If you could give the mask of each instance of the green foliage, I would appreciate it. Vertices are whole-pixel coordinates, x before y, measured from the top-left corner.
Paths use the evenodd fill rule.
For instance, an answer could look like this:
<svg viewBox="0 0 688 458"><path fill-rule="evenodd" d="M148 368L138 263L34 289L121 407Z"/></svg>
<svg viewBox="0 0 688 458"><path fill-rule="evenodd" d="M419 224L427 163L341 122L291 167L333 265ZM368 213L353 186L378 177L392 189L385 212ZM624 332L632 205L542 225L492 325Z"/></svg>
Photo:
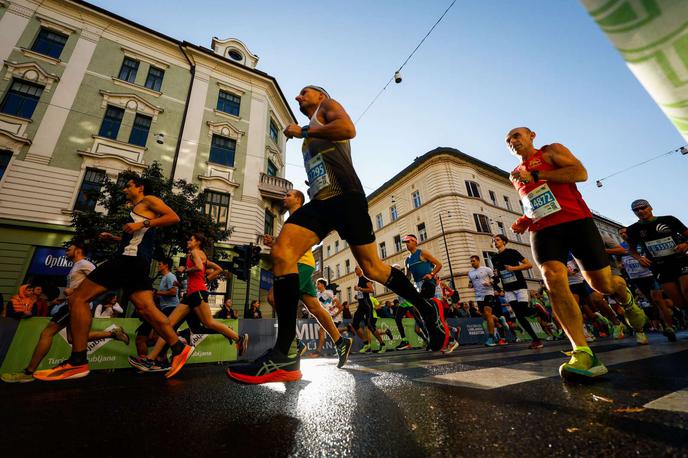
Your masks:
<svg viewBox="0 0 688 458"><path fill-rule="evenodd" d="M231 229L224 229L203 212L206 198L205 193L200 193L197 185L181 180L172 180L164 175L161 165L156 161L149 165L141 174L150 184L151 190L145 192L159 197L180 216L180 222L175 225L157 228L156 240L157 244L155 258L170 257L186 250L186 243L193 232L200 232L206 235L210 242L227 239L231 234ZM91 259L98 261L108 258L115 250L117 244L100 240L97 235L103 232L109 232L119 236L122 232L122 228L129 220L129 207L122 190L127 181L138 174L133 171L125 171L120 174L116 183L107 177L97 197L98 204L106 210L104 212L90 211L75 211L72 218L73 225L76 231L76 236L86 240L92 253Z"/></svg>

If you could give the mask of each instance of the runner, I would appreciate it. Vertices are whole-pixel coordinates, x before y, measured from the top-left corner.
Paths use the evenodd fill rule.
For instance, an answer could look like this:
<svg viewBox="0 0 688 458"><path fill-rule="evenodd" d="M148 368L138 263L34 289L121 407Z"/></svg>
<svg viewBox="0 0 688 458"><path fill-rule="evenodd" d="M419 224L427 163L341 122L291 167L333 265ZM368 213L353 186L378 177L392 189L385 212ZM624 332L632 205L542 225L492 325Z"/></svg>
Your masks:
<svg viewBox="0 0 688 458"><path fill-rule="evenodd" d="M631 208L639 220L627 228L627 242L630 255L638 261L642 266L650 268L666 293L676 307L685 308L688 303L688 257L686 253L688 249L688 228L679 220L672 216L654 216L652 207L647 200L639 199L631 203ZM638 245L642 246L645 256L641 255L637 250Z"/></svg>
<svg viewBox="0 0 688 458"><path fill-rule="evenodd" d="M531 338L529 349L539 349L544 347L543 343L535 333L530 322L527 318L528 314L529 296L526 282L522 272L532 268L532 264L515 249L507 248L508 241L507 237L501 234L498 234L493 237L494 246L499 252L491 256L496 272L502 283L505 294L505 300L511 307L520 325Z"/></svg>
<svg viewBox="0 0 688 458"><path fill-rule="evenodd" d="M394 350L405 350L414 348L407 338L403 324L403 318L413 318L415 322L416 333L423 341L427 349L428 344L427 331L421 317L419 312L412 304L401 297L397 295L398 306L395 311L394 317L401 339L401 340ZM401 271L401 266L395 263L392 267Z"/></svg>
<svg viewBox="0 0 688 458"><path fill-rule="evenodd" d="M607 373L607 369L597 358L587 344L583 332L581 312L568 286L566 262L570 251L582 269L582 273L592 288L604 294L612 294L625 309L627 318L639 334L648 319L636 303L622 277L612 275L604 244L590 212L578 190L575 183L587 180L587 171L579 160L562 144L547 145L538 150L532 145L536 134L527 127L519 127L511 130L506 137L506 142L511 151L519 157L521 163L511 174L511 178L522 199L526 215L518 219L512 226L513 231L520 234L530 229L533 255L550 292L552 307L573 346L570 361L561 365L559 372L562 377L577 376L596 377Z"/></svg>
<svg viewBox="0 0 688 458"><path fill-rule="evenodd" d="M206 235L199 233L195 233L189 239L187 243L188 252L185 267L185 271L188 277L187 293L169 316L169 322L175 328L192 312L196 315L204 327L221 334L236 345L238 356L242 356L246 352L249 342L248 334L241 335L226 325L213 319L208 301L209 295L205 278L208 271L208 280L213 280L223 272L222 268L208 259L204 250L208 242ZM166 370L157 364L157 360L165 348L167 343L159 337L154 347L146 357L129 357L128 362L138 370L146 372Z"/></svg>
<svg viewBox="0 0 688 458"><path fill-rule="evenodd" d="M352 328L359 336L364 344L359 353L372 352L370 341L374 335L378 341L380 348L376 353L383 353L387 350L385 344L381 336L384 332L377 329L375 324L376 316L373 304L371 300L371 296L374 292L372 282L365 277L360 266L356 266L354 270L359 282L353 288L357 294L358 306L351 323ZM386 330L387 335L391 340L393 337L390 330ZM359 330L363 324L364 331Z"/></svg>
<svg viewBox="0 0 688 458"><path fill-rule="evenodd" d="M495 315L500 312L495 309L501 308L495 296L495 292L493 282L493 270L488 267L480 265L480 258L476 255L470 256L470 264L472 268L466 274L469 278L470 287L475 290L476 300L480 313L487 325L488 337L485 342L485 346L491 347L496 346L498 342L495 342ZM507 327L505 321L501 323ZM504 338L497 338L500 341ZM500 313L499 317L503 319Z"/></svg>
<svg viewBox="0 0 688 458"><path fill-rule="evenodd" d="M338 319L336 325L331 314L322 307L317 297L317 291L313 284L312 277L315 267L315 259L311 250L309 248L297 262L299 277L301 300L306 306L309 312L319 323L321 327L319 338L324 339L323 328L335 345L338 357L337 367L341 368L347 363L354 339L341 336L339 329L343 314L341 311L335 315ZM300 190L290 190L285 195L282 202L283 208L291 215L304 205L305 195ZM274 242L272 235L264 234L264 243L271 248ZM274 290L271 288L268 294L268 301L274 309ZM301 348L300 355L304 353L306 349L305 344L298 346Z"/></svg>
<svg viewBox="0 0 688 458"><path fill-rule="evenodd" d="M410 272L418 290L423 298L430 300L435 297L435 293L437 286L435 278L437 274L441 269L442 265L432 254L417 248L418 242L416 236L411 234L405 236L402 240L410 254L405 261L405 265L408 272Z"/></svg>
<svg viewBox="0 0 688 458"><path fill-rule="evenodd" d="M50 350L54 336L67 326L68 342L72 341L69 325L69 306L65 302L53 317L47 326L41 333L29 363L23 371L16 373L2 374L1 379L5 382L12 383L17 382L21 383L33 381L36 370L40 363ZM68 275L67 286L64 291L65 296L69 299L73 292L92 270L96 267L84 257L88 249L82 240L74 239L66 251L66 256L73 264ZM88 335L88 341L110 338L120 341L127 345L129 344L129 337L120 326L115 326L111 331L90 331ZM40 376L43 371L36 373Z"/></svg>
<svg viewBox="0 0 688 458"><path fill-rule="evenodd" d="M338 326L341 322L341 315L343 308L339 300L335 295L333 291L326 289L328 282L323 278L316 280L316 296L320 309L325 311L328 318L326 323L333 322L330 331L339 336ZM317 348L310 356L315 357L320 357L324 347L325 339L325 330L321 324L319 331L319 340ZM338 339L332 339L333 343L344 343Z"/></svg>
<svg viewBox="0 0 688 458"><path fill-rule="evenodd" d="M436 351L446 346L448 332L436 305L425 300L413 287L403 273L384 264L379 258L365 193L352 164L349 140L355 137L355 127L344 108L321 87L307 85L296 98L302 112L311 120L304 128L292 123L284 131L287 138L304 138L302 150L308 176L309 194L312 199L286 221L272 251L274 266L274 292L279 324L278 334L275 347L251 364L233 366L227 373L234 380L246 383L262 383L274 381L295 381L301 378L299 360L294 343L296 315L299 295L298 259L309 249L334 230L349 244L356 260L368 278L384 284L397 294L408 299L420 310L430 331L431 348Z"/></svg>
<svg viewBox="0 0 688 458"><path fill-rule="evenodd" d="M89 372L86 349L91 321L91 315L88 305L89 301L108 290L116 290L122 288L129 292L129 298L134 304L140 317L149 322L160 336L172 347L173 355L172 367L166 376L171 377L181 369L193 351L193 347L182 344L163 313L155 306L149 274L154 248L155 228L179 223L178 215L160 199L149 194L150 185L147 179L136 177L128 180L123 190L127 200L131 205L130 220L123 228L123 235L119 237L107 232L100 233L101 239L119 242L119 248L112 258L99 266L85 278L73 293L69 300L70 320L73 337L73 346L70 358L52 369L40 372L41 380L60 380L85 377Z"/></svg>

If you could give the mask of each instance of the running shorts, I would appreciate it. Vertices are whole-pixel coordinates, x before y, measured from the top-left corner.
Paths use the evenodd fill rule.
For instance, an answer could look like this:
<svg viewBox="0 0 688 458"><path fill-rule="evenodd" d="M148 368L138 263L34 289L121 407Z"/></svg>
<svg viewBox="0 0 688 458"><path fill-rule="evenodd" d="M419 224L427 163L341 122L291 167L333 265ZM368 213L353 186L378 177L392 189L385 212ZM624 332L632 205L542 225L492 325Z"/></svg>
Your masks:
<svg viewBox="0 0 688 458"><path fill-rule="evenodd" d="M297 264L298 269L299 281L300 287L299 285L300 296L306 295L316 297L317 293L312 279L312 275L315 269L311 266L304 264Z"/></svg>
<svg viewBox="0 0 688 458"><path fill-rule="evenodd" d="M529 293L527 289L521 289L513 291L505 291L504 296L507 303L516 302L529 302Z"/></svg>
<svg viewBox="0 0 688 458"><path fill-rule="evenodd" d="M548 261L558 261L565 265L570 251L584 271L597 271L610 265L608 256L605 250L605 246L600 234L592 218L584 218L548 227L530 234L531 243L534 259L539 266Z"/></svg>
<svg viewBox="0 0 688 458"><path fill-rule="evenodd" d="M312 231L322 240L333 230L337 231L340 237L351 245L357 246L366 245L374 242L375 238L372 225L368 211L368 203L365 195L357 192L350 192L324 200L311 200L292 214L287 220L285 224L294 224Z"/></svg>
<svg viewBox="0 0 688 458"><path fill-rule="evenodd" d="M70 315L69 304L65 302L56 313L52 316L51 321L62 327L66 326L70 324Z"/></svg>
<svg viewBox="0 0 688 458"><path fill-rule="evenodd" d="M650 267L660 284L677 282L679 278L688 274L688 258L685 257L676 261L668 262L655 266L654 264Z"/></svg>
<svg viewBox="0 0 688 458"><path fill-rule="evenodd" d="M651 292L654 290L661 290L661 288L654 276L648 276L630 280L630 285L640 290L643 295L649 301L651 301Z"/></svg>
<svg viewBox="0 0 688 458"><path fill-rule="evenodd" d="M209 295L208 291L196 291L191 293L188 293L181 299L180 303L184 304L188 306L192 309L201 305L201 303L206 302L207 304Z"/></svg>
<svg viewBox="0 0 688 458"><path fill-rule="evenodd" d="M494 296L492 295L487 295L482 298L483 299L476 300L476 302L481 313L483 313L483 311L484 307L488 306L492 308L496 315L496 309L495 305L496 301Z"/></svg>
<svg viewBox="0 0 688 458"><path fill-rule="evenodd" d="M573 294L578 296L581 301L585 298L590 295L587 288L586 289L586 284L587 283L583 282L582 283L570 284L569 287L570 290Z"/></svg>
<svg viewBox="0 0 688 458"><path fill-rule="evenodd" d="M108 290L115 290L122 289L127 292L147 291L152 289L152 284L149 276L150 270L150 262L139 256L132 256L118 255L101 264L87 276L89 280L104 287Z"/></svg>

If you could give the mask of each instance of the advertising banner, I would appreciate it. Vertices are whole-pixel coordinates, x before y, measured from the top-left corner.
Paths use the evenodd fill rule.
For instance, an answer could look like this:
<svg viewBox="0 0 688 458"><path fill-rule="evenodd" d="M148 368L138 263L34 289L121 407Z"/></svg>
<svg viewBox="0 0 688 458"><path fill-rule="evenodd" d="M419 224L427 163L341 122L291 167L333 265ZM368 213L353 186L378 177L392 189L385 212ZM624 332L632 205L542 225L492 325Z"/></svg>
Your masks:
<svg viewBox="0 0 688 458"><path fill-rule="evenodd" d="M62 248L46 247L38 247L36 248L27 273L30 275L53 276L67 276L73 264L66 256L66 249Z"/></svg>

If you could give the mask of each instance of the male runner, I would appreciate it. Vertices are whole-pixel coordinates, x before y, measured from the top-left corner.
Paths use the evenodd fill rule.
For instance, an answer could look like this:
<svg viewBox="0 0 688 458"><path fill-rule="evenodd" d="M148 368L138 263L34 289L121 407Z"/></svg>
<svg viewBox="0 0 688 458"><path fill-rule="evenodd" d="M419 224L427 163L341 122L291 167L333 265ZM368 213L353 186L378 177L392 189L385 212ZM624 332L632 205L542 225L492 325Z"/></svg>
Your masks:
<svg viewBox="0 0 688 458"><path fill-rule="evenodd" d="M622 277L612 275L604 244L589 210L577 188L575 183L587 180L587 171L580 161L563 145L556 143L537 149L532 145L536 134L527 127L516 127L508 133L505 140L511 151L520 158L520 164L511 174L512 181L522 199L526 215L518 219L512 226L513 231L520 234L530 229L533 255L550 292L552 307L570 340L573 347L570 361L561 365L559 372L562 377L579 376L591 378L605 374L608 370L598 359L587 344L583 331L581 312L568 286L566 263L569 251L576 258L584 276L592 288L604 294L613 295L626 311L626 316L636 331L642 331L647 318L635 302Z"/></svg>
<svg viewBox="0 0 688 458"><path fill-rule="evenodd" d="M647 200L639 199L631 203L631 208L639 220L627 228L627 239L629 252L642 266L650 268L675 306L684 308L688 303L688 257L686 253L688 249L688 228L679 220L672 216L654 216L652 207ZM641 245L646 256L641 255L637 250L637 245Z"/></svg>
<svg viewBox="0 0 688 458"><path fill-rule="evenodd" d="M302 127L292 123L284 131L287 138L304 138L302 150L308 178L310 201L288 218L272 250L275 301L279 324L277 340L274 348L251 364L234 366L227 371L230 377L243 383L262 383L276 381L295 381L301 378L299 358L291 349L295 334L295 324L299 294L298 259L334 229L349 244L356 260L368 278L383 284L399 295L406 298L419 308L431 333L431 348L438 351L445 346L448 336L447 327L435 305L425 301L401 272L386 265L379 259L365 193L353 166L349 142L355 135L355 126L344 109L320 86L306 86L296 98L301 112L309 118L309 124Z"/></svg>
<svg viewBox="0 0 688 458"><path fill-rule="evenodd" d="M414 348L407 338L403 324L403 319L408 317L409 313L415 321L416 334L423 340L426 347L428 346L427 329L426 329L419 312L412 304L401 297L397 296L398 305L395 311L394 317L401 339L401 340L394 350L405 350ZM392 267L401 271L401 266L395 263Z"/></svg>
<svg viewBox="0 0 688 458"><path fill-rule="evenodd" d="M530 322L527 318L528 314L529 300L529 296L526 282L522 272L533 267L529 260L520 254L517 250L505 247L509 242L507 237L501 234L498 234L493 237L494 246L499 252L491 256L492 262L501 281L505 294L505 300L511 307L518 321L521 326L532 339L528 349L539 349L544 347L543 343L535 333Z"/></svg>
<svg viewBox="0 0 688 458"><path fill-rule="evenodd" d="M333 291L326 289L327 285L327 280L321 278L316 281L316 296L321 309L327 312L329 319L327 323L332 322L332 326L336 331L335 335L339 335L338 327L341 322L341 315L343 308L339 300L335 295ZM319 340L318 345L312 357L320 356L323 350L325 341L325 333L324 328L322 325L319 330ZM336 344L338 340L332 340ZM343 344L343 340L338 343Z"/></svg>
<svg viewBox="0 0 688 458"><path fill-rule="evenodd" d="M427 251L422 250L417 247L418 243L416 236L411 234L405 236L402 240L410 254L405 261L406 268L411 274L418 290L423 298L429 300L434 297L437 286L435 279L437 273L441 270L442 264L431 254Z"/></svg>
<svg viewBox="0 0 688 458"><path fill-rule="evenodd" d="M69 299L70 319L73 338L72 353L69 359L49 370L41 371L40 378L44 380L60 380L83 377L89 374L86 348L91 321L91 315L88 305L90 300L108 290L124 289L130 292L129 298L133 302L140 317L150 323L158 334L171 346L173 354L172 366L166 376L171 377L181 369L193 351L193 347L185 345L181 342L163 313L155 306L149 274L154 248L155 228L179 223L178 215L159 198L148 194L150 190L149 181L141 177L129 179L123 190L127 200L131 205L130 220L123 228L123 235L119 237L105 231L99 235L102 239L120 242L114 257L99 266L85 278ZM40 373L35 373L37 379Z"/></svg>
<svg viewBox="0 0 688 458"><path fill-rule="evenodd" d="M360 266L355 266L355 274L358 278L358 282L353 288L356 292L358 303L357 309L354 315L351 323L351 327L359 336L364 344L359 353L364 353L372 351L370 343L373 335L378 341L380 348L376 353L382 353L386 352L386 346L381 336L384 332L376 328L376 320L377 318L372 301L371 296L374 292L372 282L364 276ZM393 337L389 328L386 332L391 341ZM361 324L365 324L361 332Z"/></svg>
<svg viewBox="0 0 688 458"><path fill-rule="evenodd" d="M33 381L37 367L50 350L54 336L67 326L67 338L71 342L71 333L69 327L69 306L65 303L52 318L48 325L41 333L30 361L26 368L21 372L9 374L4 374L0 377L3 381L11 383L16 382L20 383ZM66 256L73 264L68 275L68 281L64 293L68 301L73 292L88 274L95 269L94 265L84 257L87 249L83 241L74 238L66 251ZM110 331L90 331L88 335L88 341L110 338L120 341L128 346L129 338L122 328L118 326ZM39 371L38 379L43 371Z"/></svg>
<svg viewBox="0 0 688 458"><path fill-rule="evenodd" d="M494 338L495 334L495 325L494 320L493 307L501 307L495 297L495 293L493 283L493 270L488 267L480 265L480 258L475 254L470 257L471 270L466 273L469 278L470 285L475 291L477 304L483 318L487 325L488 335L485 345L492 347L497 345Z"/></svg>
<svg viewBox="0 0 688 458"><path fill-rule="evenodd" d="M342 368L347 361L354 339L341 336L338 325L334 323L332 315L321 306L317 296L317 292L312 280L312 276L315 269L315 259L311 250L309 248L297 262L301 295L300 299L306 306L310 314L319 322L321 329L325 330L335 344L338 357L338 368ZM301 191L292 189L285 194L282 203L283 208L291 215L303 206L306 198ZM264 243L272 248L274 242L273 237L268 234L264 234ZM274 291L272 288L268 294L268 301L274 308ZM305 351L305 344L303 350Z"/></svg>

